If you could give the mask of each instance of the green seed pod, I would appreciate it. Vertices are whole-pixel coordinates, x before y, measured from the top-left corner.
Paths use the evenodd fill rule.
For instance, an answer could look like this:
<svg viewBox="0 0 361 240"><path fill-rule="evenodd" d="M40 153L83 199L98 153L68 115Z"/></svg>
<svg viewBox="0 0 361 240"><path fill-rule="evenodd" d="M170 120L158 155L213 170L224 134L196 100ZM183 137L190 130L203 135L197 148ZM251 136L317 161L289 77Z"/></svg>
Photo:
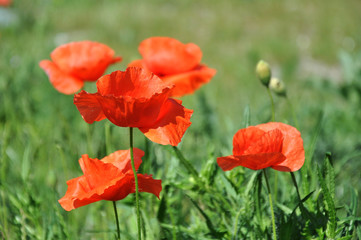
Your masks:
<svg viewBox="0 0 361 240"><path fill-rule="evenodd" d="M272 77L269 84L269 88L278 95L282 96L286 96L286 88L284 82L277 78L273 77Z"/></svg>
<svg viewBox="0 0 361 240"><path fill-rule="evenodd" d="M259 78L263 85L264 85L267 87L268 87L271 77L271 69L268 63L262 60L260 60L257 65L256 68L256 74L258 78Z"/></svg>

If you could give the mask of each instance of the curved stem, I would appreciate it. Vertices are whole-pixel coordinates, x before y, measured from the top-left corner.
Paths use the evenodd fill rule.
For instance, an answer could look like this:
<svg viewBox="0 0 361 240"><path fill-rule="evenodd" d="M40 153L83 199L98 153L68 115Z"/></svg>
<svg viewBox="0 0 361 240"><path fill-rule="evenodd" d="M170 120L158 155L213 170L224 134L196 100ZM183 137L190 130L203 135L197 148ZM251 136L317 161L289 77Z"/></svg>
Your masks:
<svg viewBox="0 0 361 240"><path fill-rule="evenodd" d="M190 162L189 160L185 158L179 149L175 146L173 146L173 148L177 156L181 163L185 166L188 171L199 184L199 175L197 171Z"/></svg>
<svg viewBox="0 0 361 240"><path fill-rule="evenodd" d="M138 182L137 173L135 168L133 150L133 128L131 127L129 128L130 142L130 152L132 169L134 174L135 183L135 187L136 211L137 217L138 235L138 240L141 240L141 231L140 218L139 199L139 193Z"/></svg>
<svg viewBox="0 0 361 240"><path fill-rule="evenodd" d="M300 203L302 201L299 190L297 182L295 176L293 172L290 172L294 186L295 186Z"/></svg>
<svg viewBox="0 0 361 240"><path fill-rule="evenodd" d="M119 221L117 211L116 203L117 202L113 201L113 206L116 220L117 232L117 239L120 240L120 234Z"/></svg>
<svg viewBox="0 0 361 240"><path fill-rule="evenodd" d="M269 95L271 103L271 107L272 115L271 121L274 122L275 120L275 107L273 97L271 91L269 87L267 87L267 91Z"/></svg>
<svg viewBox="0 0 361 240"><path fill-rule="evenodd" d="M273 235L273 239L276 240L277 240L276 228L275 223L275 218L273 206L272 200L272 196L268 180L266 170L267 169L263 169L263 172L265 177L268 193L270 205L272 218L272 223Z"/></svg>

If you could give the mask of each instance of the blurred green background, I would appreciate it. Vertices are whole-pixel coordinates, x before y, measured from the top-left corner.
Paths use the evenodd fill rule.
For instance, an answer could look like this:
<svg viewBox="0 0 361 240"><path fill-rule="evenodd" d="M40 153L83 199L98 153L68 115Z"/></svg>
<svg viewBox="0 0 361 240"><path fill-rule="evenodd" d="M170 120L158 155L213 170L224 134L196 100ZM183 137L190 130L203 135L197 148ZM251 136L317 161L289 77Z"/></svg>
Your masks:
<svg viewBox="0 0 361 240"><path fill-rule="evenodd" d="M59 229L65 229L67 236L89 239L93 231L108 229L106 221L112 221L111 207L102 203L66 212L56 202L66 192L66 180L81 175L77 160L84 153L100 158L105 155L104 127L108 124L111 130L112 150L128 149L128 130L115 127L104 121L88 126L82 119L72 102L73 96L62 95L51 86L46 75L38 66L40 60L49 59L51 51L60 44L81 40L99 41L113 48L117 55L123 56L123 61L110 67L107 72L124 69L130 61L140 58L137 47L143 39L153 36L167 36L175 38L185 43L192 42L200 46L203 52L202 62L218 71L211 82L192 95L183 98L185 107L194 109L191 126L184 137L181 146L183 152L200 170L206 162L211 151L214 160L218 156L231 154L233 134L245 125L244 112L249 110L252 125L270 121L270 104L266 90L255 77L254 69L258 60L263 59L270 63L274 74L286 83L288 96L293 105L306 150L313 152L308 147L315 141L313 159L305 159L311 167L322 160L325 152L332 152L336 176L336 194L339 205L347 204L349 191L353 187L360 191L361 161L361 6L360 0L324 0L320 1L304 0L231 0L227 1L211 0L180 0L176 1L156 0L143 1L89 0L66 1L62 0L14 0L9 8L0 8L0 169L0 215L1 237L13 239L17 236L28 236L22 239L34 239L40 234L48 239L59 235ZM186 176L179 167L169 162L173 158L170 147L151 144L156 156L153 163L147 165L149 172L165 181ZM276 111L276 120L295 125L290 106L284 98L275 97ZM121 212L122 219L131 218L122 231L135 232L131 200L126 200ZM145 148L142 134L137 131L135 147ZM95 85L89 82L84 89L95 92Z"/></svg>

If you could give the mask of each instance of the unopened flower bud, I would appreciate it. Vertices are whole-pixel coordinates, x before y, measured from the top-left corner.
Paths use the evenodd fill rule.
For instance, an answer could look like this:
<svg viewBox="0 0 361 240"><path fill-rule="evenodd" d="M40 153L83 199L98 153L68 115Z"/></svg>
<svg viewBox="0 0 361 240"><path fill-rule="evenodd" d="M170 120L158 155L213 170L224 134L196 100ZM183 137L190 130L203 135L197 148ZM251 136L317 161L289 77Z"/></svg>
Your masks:
<svg viewBox="0 0 361 240"><path fill-rule="evenodd" d="M258 78L259 78L262 83L263 84L267 87L268 87L271 77L271 69L268 63L262 60L260 60L257 65L256 68L256 74Z"/></svg>
<svg viewBox="0 0 361 240"><path fill-rule="evenodd" d="M277 78L273 77L272 77L269 84L269 88L278 95L282 96L286 96L286 88L284 82Z"/></svg>

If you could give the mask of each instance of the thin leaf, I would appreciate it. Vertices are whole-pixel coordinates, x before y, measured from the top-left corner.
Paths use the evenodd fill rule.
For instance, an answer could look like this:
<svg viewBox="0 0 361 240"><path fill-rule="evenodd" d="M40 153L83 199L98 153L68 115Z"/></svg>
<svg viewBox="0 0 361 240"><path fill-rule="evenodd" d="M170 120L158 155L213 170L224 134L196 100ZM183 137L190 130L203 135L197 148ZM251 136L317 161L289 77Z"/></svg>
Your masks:
<svg viewBox="0 0 361 240"><path fill-rule="evenodd" d="M321 187L328 209L328 214L329 216L327 224L327 228L326 233L328 237L333 239L335 238L336 228L336 214L334 202L330 192L328 188L324 178L322 175L320 168L317 165L317 169L318 177Z"/></svg>
<svg viewBox="0 0 361 240"><path fill-rule="evenodd" d="M244 122L243 124L244 128L248 128L246 127L250 126L251 122L251 116L250 109L249 105L247 105L244 110L243 116Z"/></svg>
<svg viewBox="0 0 361 240"><path fill-rule="evenodd" d="M191 198L190 196L186 195L191 201L193 204L205 219L206 220L206 224L208 228L209 229L212 236L215 237L219 238L223 236L224 234L225 233L219 232L214 228L214 227L211 220L208 216L200 207L196 202L196 201Z"/></svg>

